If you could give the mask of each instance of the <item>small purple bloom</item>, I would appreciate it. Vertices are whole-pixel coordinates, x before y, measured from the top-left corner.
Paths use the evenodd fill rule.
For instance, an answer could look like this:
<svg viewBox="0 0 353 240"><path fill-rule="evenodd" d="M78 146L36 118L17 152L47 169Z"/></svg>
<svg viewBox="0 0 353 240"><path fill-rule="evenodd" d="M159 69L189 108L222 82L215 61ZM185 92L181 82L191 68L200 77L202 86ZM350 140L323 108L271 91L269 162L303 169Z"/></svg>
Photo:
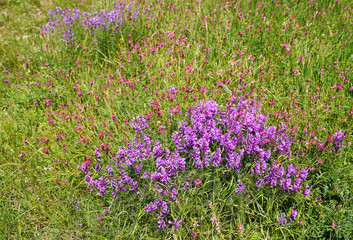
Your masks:
<svg viewBox="0 0 353 240"><path fill-rule="evenodd" d="M306 169L305 167L304 170L303 168L299 175L299 178L303 180L306 179L308 172Z"/></svg>
<svg viewBox="0 0 353 240"><path fill-rule="evenodd" d="M150 178L149 173L148 171L145 171L141 177L141 179L149 179Z"/></svg>
<svg viewBox="0 0 353 240"><path fill-rule="evenodd" d="M240 194L239 193L244 191L245 187L244 188L243 184L241 180L238 180L238 188L236 188L236 194Z"/></svg>
<svg viewBox="0 0 353 240"><path fill-rule="evenodd" d="M174 94L175 92L175 87L171 86L169 87L169 91L168 91L170 94Z"/></svg>
<svg viewBox="0 0 353 240"><path fill-rule="evenodd" d="M101 167L99 163L98 162L95 168L95 171L98 172L99 172L101 171Z"/></svg>
<svg viewBox="0 0 353 240"><path fill-rule="evenodd" d="M292 223L296 218L297 216L297 210L294 209L294 207L291 208L291 213L290 218L289 218Z"/></svg>
<svg viewBox="0 0 353 240"><path fill-rule="evenodd" d="M95 156L97 161L100 161L101 154L100 153L96 148L95 151Z"/></svg>
<svg viewBox="0 0 353 240"><path fill-rule="evenodd" d="M159 227L158 231L164 231L166 226L164 219L160 219L162 220L158 221L158 229Z"/></svg>
<svg viewBox="0 0 353 240"><path fill-rule="evenodd" d="M278 222L282 225L284 225L287 221L284 217L280 216L279 218L278 216Z"/></svg>
<svg viewBox="0 0 353 240"><path fill-rule="evenodd" d="M145 206L144 210L147 212L151 212L156 210L157 208L156 204L152 202L150 203L146 206Z"/></svg>
<svg viewBox="0 0 353 240"><path fill-rule="evenodd" d="M310 191L308 184L306 184L306 188L303 193L304 198L305 198L309 195Z"/></svg>
<svg viewBox="0 0 353 240"><path fill-rule="evenodd" d="M90 185L91 179L89 175L86 175L85 177L85 181L88 185L89 183Z"/></svg>
<svg viewBox="0 0 353 240"><path fill-rule="evenodd" d="M106 169L108 172L109 176L113 175L112 174L113 169L112 165L108 165L107 164Z"/></svg>
<svg viewBox="0 0 353 240"><path fill-rule="evenodd" d="M183 221L183 220L178 221L177 219L174 219L174 222L170 221L168 221L169 224L174 225L175 230L178 230L178 228L181 224Z"/></svg>
<svg viewBox="0 0 353 240"><path fill-rule="evenodd" d="M109 215L109 210L108 209L104 209L102 212L102 214L107 215Z"/></svg>

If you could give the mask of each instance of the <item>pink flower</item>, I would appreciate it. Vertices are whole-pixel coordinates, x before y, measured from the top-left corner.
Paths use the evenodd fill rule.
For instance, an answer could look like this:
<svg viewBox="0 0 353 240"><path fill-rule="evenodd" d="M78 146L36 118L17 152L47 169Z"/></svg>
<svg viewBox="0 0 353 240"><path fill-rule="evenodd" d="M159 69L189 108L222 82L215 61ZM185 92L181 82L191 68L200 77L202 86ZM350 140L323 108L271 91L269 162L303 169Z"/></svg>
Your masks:
<svg viewBox="0 0 353 240"><path fill-rule="evenodd" d="M199 226L198 221L194 220L193 223L193 225L195 228Z"/></svg>
<svg viewBox="0 0 353 240"><path fill-rule="evenodd" d="M243 232L244 230L244 229L243 225L238 225L238 230L239 232Z"/></svg>
<svg viewBox="0 0 353 240"><path fill-rule="evenodd" d="M203 182L199 179L198 179L194 181L194 183L196 187L202 183Z"/></svg>
<svg viewBox="0 0 353 240"><path fill-rule="evenodd" d="M220 230L219 227L220 229L220 222L217 222L216 225L216 230L219 234Z"/></svg>
<svg viewBox="0 0 353 240"><path fill-rule="evenodd" d="M336 223L332 222L333 223L329 226L334 229L336 225Z"/></svg>
<svg viewBox="0 0 353 240"><path fill-rule="evenodd" d="M206 87L202 87L201 85L200 90L200 92L203 93L207 92L206 91Z"/></svg>
<svg viewBox="0 0 353 240"><path fill-rule="evenodd" d="M213 223L214 222L217 220L217 217L214 213L210 219Z"/></svg>
<svg viewBox="0 0 353 240"><path fill-rule="evenodd" d="M146 114L146 118L147 120L151 118L152 114L151 112L150 112Z"/></svg>

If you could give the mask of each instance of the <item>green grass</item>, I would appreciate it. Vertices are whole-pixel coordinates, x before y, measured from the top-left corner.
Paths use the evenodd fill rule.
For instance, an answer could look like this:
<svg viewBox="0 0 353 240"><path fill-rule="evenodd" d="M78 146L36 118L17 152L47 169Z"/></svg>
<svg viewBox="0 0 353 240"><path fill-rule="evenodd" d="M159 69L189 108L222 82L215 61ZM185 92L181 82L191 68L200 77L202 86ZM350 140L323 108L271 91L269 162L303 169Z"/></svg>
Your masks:
<svg viewBox="0 0 353 240"><path fill-rule="evenodd" d="M96 31L92 38L89 32L75 26L77 45L69 46L63 41L59 30L50 36L39 34L41 26L47 23L48 10L58 6L96 11L111 8L113 1L30 1L0 0L0 71L9 70L0 74L0 239L190 239L192 231L197 231L197 239L348 239L353 235L353 151L351 146L353 119L353 76L352 6L348 8L350 1L319 1L315 4L305 1L271 2L260 7L257 1L239 1L228 8L215 1L166 1L163 5L152 0L140 4L141 10L150 7L156 14L150 19L138 18L132 26L124 23L117 34ZM228 95L218 82L226 84L233 94L262 102L261 111L268 114L267 125L278 125L284 121L296 139L292 146L292 158L276 160L302 167L314 166L314 170L309 172L308 181L311 191L309 197L282 194L278 189L267 188L238 195L234 192L239 175L235 174L222 178L220 170L208 169L188 173L191 179L201 179L202 183L197 190L193 187L177 196L180 204L171 209L169 217L185 220L177 232L170 227L163 233L157 232L157 217L142 210L150 199L148 193L143 193L140 199L129 193L121 195L117 201L99 196L88 190L84 181L84 174L77 168L89 155L94 159L94 149L102 143L110 145L102 161L107 164L119 146L125 146L124 139L131 140L134 132L123 122L141 114L153 113L150 123L153 136L169 146L171 134L177 127L178 121L186 119L187 108L202 99L213 98L222 106L227 105ZM344 149L334 153L328 148L321 153L309 143L316 138L321 141L338 130L346 133ZM290 214L292 205L298 210L297 222L280 225L277 220L280 213ZM173 100L161 96L163 91L167 95L169 85L180 89ZM220 231L216 231L215 224L209 220L215 213L221 222ZM69 204L74 194L81 202L79 210ZM182 114L169 117L169 111L178 105ZM155 98L160 107L160 115L150 106ZM160 125L166 126L165 138L156 132ZM99 224L109 225L110 230L101 230ZM104 208L109 208L109 216L101 215ZM239 233L237 225L244 225L245 232ZM182 90L183 85L194 88L190 91ZM207 87L206 93L200 93L200 87ZM83 138L89 138L90 142L78 142ZM174 38L167 38L171 31L175 34ZM194 227L193 221L199 221L199 227ZM104 219L100 222L96 219L99 214ZM104 138L97 137L104 129ZM255 179L245 176L250 183ZM44 104L50 98L50 107ZM137 43L140 48L132 52ZM341 83L341 89L333 88ZM149 50L157 46L154 53ZM61 134L62 139L54 139ZM240 12L233 7L242 8Z"/></svg>

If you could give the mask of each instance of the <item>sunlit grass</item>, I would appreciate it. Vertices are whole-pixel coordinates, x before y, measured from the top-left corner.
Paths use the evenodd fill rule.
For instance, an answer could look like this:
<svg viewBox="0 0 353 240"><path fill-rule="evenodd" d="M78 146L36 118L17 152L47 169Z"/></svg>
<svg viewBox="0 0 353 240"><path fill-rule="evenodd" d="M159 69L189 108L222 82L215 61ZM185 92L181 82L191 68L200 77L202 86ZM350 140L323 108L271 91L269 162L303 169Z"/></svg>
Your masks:
<svg viewBox="0 0 353 240"><path fill-rule="evenodd" d="M127 20L116 34L96 30L93 35L76 25L74 29L77 33L76 44L69 46L63 39L59 28L51 34L40 34L43 25L47 23L48 10L58 6L71 9L75 6L82 11L111 9L112 1L23 1L7 0L0 2L0 203L1 237L5 239L68 239L105 238L109 239L190 238L196 233L199 239L285 238L292 239L348 239L353 234L352 135L353 101L352 68L352 8L349 1L331 1L253 2L175 1L137 3L141 10L155 11L149 20L146 16L136 19L133 26ZM119 148L132 140L133 132L127 124L134 116L150 114L151 133L167 147L171 147L171 136L179 121L185 120L189 107L204 99L212 98L225 108L232 98L241 96L256 101L261 101L261 112L268 113L266 126L276 125L285 122L289 133L297 139L292 143L292 157L273 159L285 164L293 163L297 167L312 167L307 179L311 190L309 197L287 197L270 188L258 191L250 190L244 195L235 195L236 178L220 178L221 172L206 169L189 173L192 180L200 179L202 183L196 191L193 187L177 196L180 204L170 210L170 216L184 220L177 232L169 225L164 233L157 232L156 216L143 211L147 202L128 194L122 195L117 201L99 196L87 189L83 172L77 168L90 156L93 165L94 149L102 144L109 147L102 151L104 165L108 164ZM318 149L318 140L325 144L325 139L339 130L345 133L344 148L334 153L329 145L322 151ZM289 214L293 205L299 213L295 222L282 225L276 220L280 214ZM81 201L79 209L68 204L73 200L72 194ZM219 232L211 219L214 213L220 220ZM167 95L171 85L178 90L173 96ZM166 126L166 132L158 133L161 125ZM109 209L109 216L102 215L103 209ZM238 225L243 225L244 231L240 232ZM180 114L170 113L179 109Z"/></svg>

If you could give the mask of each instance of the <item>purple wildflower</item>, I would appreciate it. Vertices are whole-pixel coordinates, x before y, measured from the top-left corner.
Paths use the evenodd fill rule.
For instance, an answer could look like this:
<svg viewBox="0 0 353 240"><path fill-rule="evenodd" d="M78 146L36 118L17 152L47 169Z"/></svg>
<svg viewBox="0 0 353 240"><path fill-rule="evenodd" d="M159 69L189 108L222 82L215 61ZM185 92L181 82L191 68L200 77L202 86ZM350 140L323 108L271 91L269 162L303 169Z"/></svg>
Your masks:
<svg viewBox="0 0 353 240"><path fill-rule="evenodd" d="M238 180L238 188L236 188L236 194L240 194L239 193L244 191L245 187L244 188L243 184L241 180Z"/></svg>
<svg viewBox="0 0 353 240"><path fill-rule="evenodd" d="M174 225L175 230L178 230L178 228L181 224L183 221L183 220L178 221L177 219L174 219L174 222L170 221L168 221L169 224Z"/></svg>
<svg viewBox="0 0 353 240"><path fill-rule="evenodd" d="M306 184L306 187L303 193L304 198L305 198L309 195L310 191L308 184Z"/></svg>
<svg viewBox="0 0 353 240"><path fill-rule="evenodd" d="M284 225L287 221L284 217L280 216L279 218L278 216L278 222L282 225Z"/></svg>
<svg viewBox="0 0 353 240"><path fill-rule="evenodd" d="M290 218L289 218L292 223L296 218L297 216L297 210L294 209L294 207L291 208L291 213Z"/></svg>

